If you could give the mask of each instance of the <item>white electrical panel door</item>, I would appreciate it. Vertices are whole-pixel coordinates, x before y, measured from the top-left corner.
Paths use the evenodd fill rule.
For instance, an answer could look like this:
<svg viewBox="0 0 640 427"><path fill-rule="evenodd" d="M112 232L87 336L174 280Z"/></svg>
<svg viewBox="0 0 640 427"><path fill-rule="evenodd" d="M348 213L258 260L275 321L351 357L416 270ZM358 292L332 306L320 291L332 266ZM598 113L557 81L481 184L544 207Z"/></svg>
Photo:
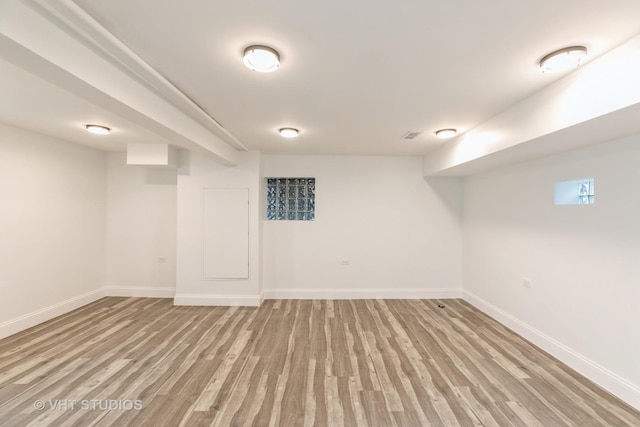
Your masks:
<svg viewBox="0 0 640 427"><path fill-rule="evenodd" d="M249 189L204 189L204 215L203 238L203 273L204 279L247 279L249 275Z"/></svg>

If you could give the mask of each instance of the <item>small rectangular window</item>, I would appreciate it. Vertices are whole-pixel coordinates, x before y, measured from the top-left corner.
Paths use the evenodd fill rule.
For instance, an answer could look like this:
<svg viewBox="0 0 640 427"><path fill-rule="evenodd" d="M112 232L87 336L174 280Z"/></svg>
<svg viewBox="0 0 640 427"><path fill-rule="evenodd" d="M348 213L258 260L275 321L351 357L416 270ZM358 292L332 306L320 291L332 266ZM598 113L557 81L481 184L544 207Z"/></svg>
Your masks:
<svg viewBox="0 0 640 427"><path fill-rule="evenodd" d="M311 221L315 220L315 178L267 178L267 220L292 220Z"/></svg>
<svg viewBox="0 0 640 427"><path fill-rule="evenodd" d="M566 205L589 204L594 204L595 200L594 191L594 178L585 178L576 180L557 182L555 185L554 201L555 205Z"/></svg>

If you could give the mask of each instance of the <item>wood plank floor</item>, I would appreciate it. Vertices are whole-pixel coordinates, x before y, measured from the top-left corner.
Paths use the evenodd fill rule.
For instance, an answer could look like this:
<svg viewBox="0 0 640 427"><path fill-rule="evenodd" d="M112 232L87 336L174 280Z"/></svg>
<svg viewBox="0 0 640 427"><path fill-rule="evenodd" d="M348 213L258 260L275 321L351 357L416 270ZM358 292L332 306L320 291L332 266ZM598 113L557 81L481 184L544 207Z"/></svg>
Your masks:
<svg viewBox="0 0 640 427"><path fill-rule="evenodd" d="M514 426L640 426L640 413L616 399L581 376L461 300L399 300L315 301L268 300L259 308L217 307L173 307L171 299L105 298L66 315L0 341L0 427L42 426Z"/></svg>

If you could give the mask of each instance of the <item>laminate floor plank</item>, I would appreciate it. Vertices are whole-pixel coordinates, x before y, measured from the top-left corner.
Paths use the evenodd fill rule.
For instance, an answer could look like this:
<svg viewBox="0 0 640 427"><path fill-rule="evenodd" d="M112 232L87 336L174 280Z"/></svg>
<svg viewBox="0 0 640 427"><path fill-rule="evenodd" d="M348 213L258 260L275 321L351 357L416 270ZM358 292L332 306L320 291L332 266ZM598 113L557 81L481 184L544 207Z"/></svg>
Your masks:
<svg viewBox="0 0 640 427"><path fill-rule="evenodd" d="M0 341L0 427L49 426L73 427L208 426L360 427L475 426L557 427L562 426L640 426L640 413L614 397L540 349L461 300L266 300L261 307L198 307L172 306L172 300L108 297Z"/></svg>

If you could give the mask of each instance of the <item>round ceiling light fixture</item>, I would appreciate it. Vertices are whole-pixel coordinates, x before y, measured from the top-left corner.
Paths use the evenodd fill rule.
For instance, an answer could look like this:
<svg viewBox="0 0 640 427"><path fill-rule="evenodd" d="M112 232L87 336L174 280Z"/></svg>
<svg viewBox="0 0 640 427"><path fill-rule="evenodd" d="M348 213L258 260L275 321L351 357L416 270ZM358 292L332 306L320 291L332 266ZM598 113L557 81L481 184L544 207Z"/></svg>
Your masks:
<svg viewBox="0 0 640 427"><path fill-rule="evenodd" d="M440 139L446 139L454 137L457 133L457 130L452 128L449 128L445 129L441 129L435 132L435 135Z"/></svg>
<svg viewBox="0 0 640 427"><path fill-rule="evenodd" d="M99 125L91 124L87 124L86 126L85 124L85 129L89 132L95 134L103 135L107 135L111 133L111 129L107 127Z"/></svg>
<svg viewBox="0 0 640 427"><path fill-rule="evenodd" d="M278 52L270 47L259 45L253 45L248 47L244 50L243 61L246 66L253 71L264 72L271 72L277 70L280 65L280 57Z"/></svg>
<svg viewBox="0 0 640 427"><path fill-rule="evenodd" d="M279 133L282 137L287 138L296 138L299 134L299 130L294 128L281 128L280 130L279 128Z"/></svg>
<svg viewBox="0 0 640 427"><path fill-rule="evenodd" d="M548 54L541 59L539 64L542 72L544 73L551 72L558 72L568 70L580 66L587 56L587 48L583 46L573 46L557 50Z"/></svg>

